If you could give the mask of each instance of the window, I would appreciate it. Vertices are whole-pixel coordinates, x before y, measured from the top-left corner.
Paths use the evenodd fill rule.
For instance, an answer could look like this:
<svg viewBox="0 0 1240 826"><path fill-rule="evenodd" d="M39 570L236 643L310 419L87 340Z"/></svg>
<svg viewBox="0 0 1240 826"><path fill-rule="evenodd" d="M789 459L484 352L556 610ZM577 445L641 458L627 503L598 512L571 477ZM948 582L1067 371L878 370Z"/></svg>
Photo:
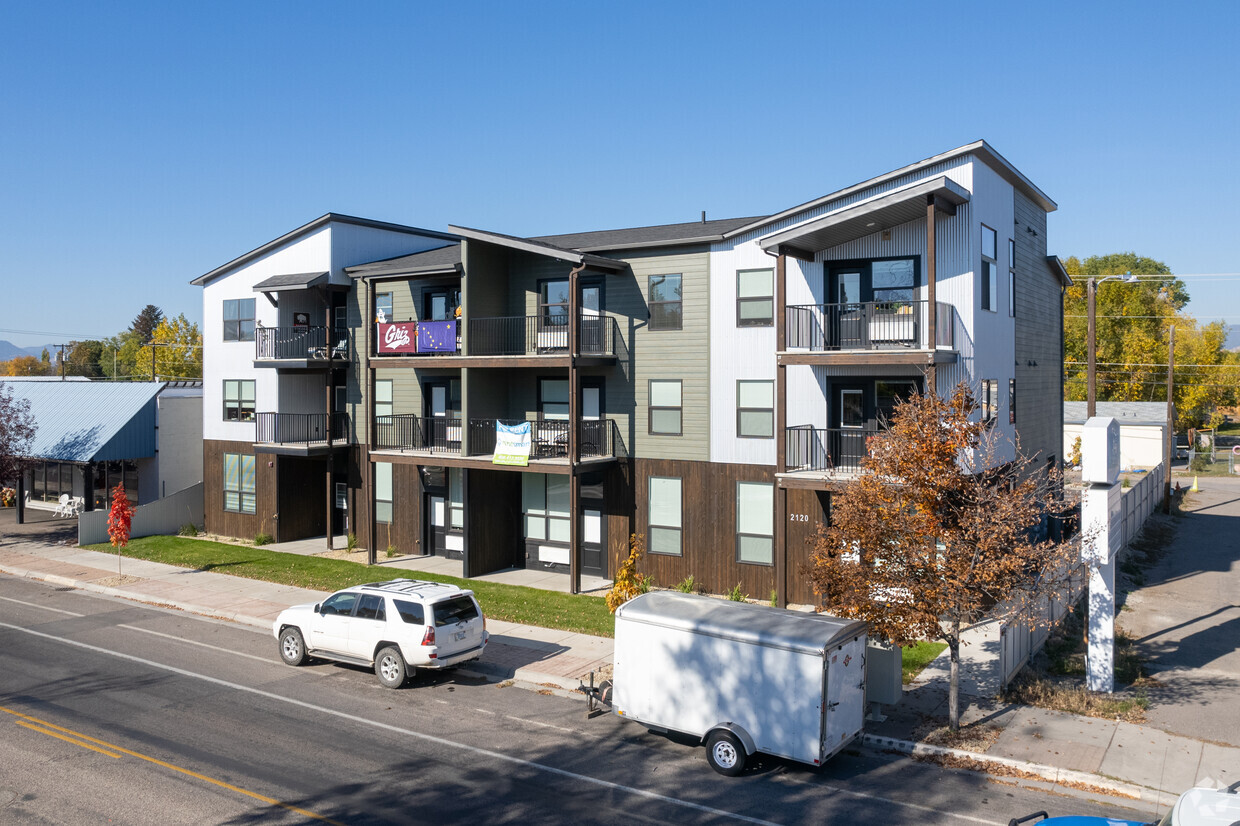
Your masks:
<svg viewBox="0 0 1240 826"><path fill-rule="evenodd" d="M1008 243L1009 259L1009 299L1008 303L1009 317L1015 317L1016 313L1015 299L1016 293L1015 289L1016 277L1015 269L1016 267L1016 259L1015 244L1014 240L1009 239Z"/></svg>
<svg viewBox="0 0 1240 826"><path fill-rule="evenodd" d="M737 436L743 438L774 438L774 382L767 380L737 380Z"/></svg>
<svg viewBox="0 0 1240 826"><path fill-rule="evenodd" d="M425 625L424 612L424 607L420 604L415 603L402 600L393 600L394 606L403 622L410 624Z"/></svg>
<svg viewBox="0 0 1240 826"><path fill-rule="evenodd" d="M569 382L565 379L541 379L539 389L539 412L541 420L569 420Z"/></svg>
<svg viewBox="0 0 1240 826"><path fill-rule="evenodd" d="M648 430L649 434L673 435L678 436L682 434L682 382L678 380L649 380L649 411Z"/></svg>
<svg viewBox="0 0 1240 826"><path fill-rule="evenodd" d="M255 455L223 453L224 491L224 511L254 515L256 511Z"/></svg>
<svg viewBox="0 0 1240 826"><path fill-rule="evenodd" d="M393 321L393 294L389 292L375 294L375 319L376 323L389 323Z"/></svg>
<svg viewBox="0 0 1240 826"><path fill-rule="evenodd" d="M223 304L223 341L255 341L255 298L225 300Z"/></svg>
<svg viewBox="0 0 1240 826"><path fill-rule="evenodd" d="M393 463L378 462L374 464L375 476L374 488L375 492L375 522L390 524L393 520L392 516L393 484Z"/></svg>
<svg viewBox="0 0 1240 826"><path fill-rule="evenodd" d="M875 261L870 263L872 294L872 300L877 304L887 305L908 303L914 301L917 282L917 275L915 259L896 259L898 260Z"/></svg>
<svg viewBox="0 0 1240 826"><path fill-rule="evenodd" d="M113 460L96 464L93 488L96 509L106 509L110 507L111 491L119 484L123 484L127 496L134 505L137 501L138 482L137 463L131 460L119 461Z"/></svg>
<svg viewBox="0 0 1240 826"><path fill-rule="evenodd" d="M682 274L666 274L664 275L650 275L649 280L648 298L650 317L649 329L654 330L682 330Z"/></svg>
<svg viewBox="0 0 1240 826"><path fill-rule="evenodd" d="M390 380L375 380L375 394L374 413L377 419L382 416L392 416L394 412L393 403L393 382Z"/></svg>
<svg viewBox="0 0 1240 826"><path fill-rule="evenodd" d="M366 594L361 596L356 612L355 617L359 619L365 619L381 621L385 621L385 611L384 600L382 596L373 594Z"/></svg>
<svg viewBox="0 0 1240 826"><path fill-rule="evenodd" d="M648 553L682 555L681 526L681 478L650 477L648 487Z"/></svg>
<svg viewBox="0 0 1240 826"><path fill-rule="evenodd" d="M1010 378L1008 384L1009 390L1008 395L1009 417L1009 424L1016 424L1016 382L1015 378Z"/></svg>
<svg viewBox="0 0 1240 826"><path fill-rule="evenodd" d="M454 467L447 468L449 495L448 499L449 513L449 519L448 526L449 530L459 532L464 530L463 473L463 469Z"/></svg>
<svg viewBox="0 0 1240 826"><path fill-rule="evenodd" d="M996 231L982 224L981 229L981 305L982 309L994 312L997 308L997 236Z"/></svg>
<svg viewBox="0 0 1240 826"><path fill-rule="evenodd" d="M438 289L424 293L424 303L423 312L424 320L431 321L445 321L457 318L456 314L460 304L460 289Z"/></svg>
<svg viewBox="0 0 1240 826"><path fill-rule="evenodd" d="M324 601L321 607L321 614L325 616L331 615L344 616L351 616L359 595L353 592L337 593Z"/></svg>
<svg viewBox="0 0 1240 826"><path fill-rule="evenodd" d="M255 380L224 380L224 421L247 422L253 421L255 417Z"/></svg>
<svg viewBox="0 0 1240 826"><path fill-rule="evenodd" d="M560 475L522 474L522 498L525 523L525 537L530 540L568 543L570 538L569 509L569 498L570 494L568 477Z"/></svg>
<svg viewBox="0 0 1240 826"><path fill-rule="evenodd" d="M997 412L997 390L998 384L997 380L990 379L988 380L982 380L979 402L981 414L981 421L986 422L991 422L996 418Z"/></svg>
<svg viewBox="0 0 1240 826"><path fill-rule="evenodd" d="M737 270L737 323L738 327L753 326L772 326L774 311L774 275L772 269L758 269L754 270Z"/></svg>
<svg viewBox="0 0 1240 826"><path fill-rule="evenodd" d="M919 389L916 382L904 380L877 380L875 384L876 410L878 420L883 423L889 423L893 419L895 407L899 402L908 400Z"/></svg>
<svg viewBox="0 0 1240 826"><path fill-rule="evenodd" d="M545 281L540 284L540 308L541 322L543 326L564 326L568 324L570 298L569 289L570 285L568 280Z"/></svg>
<svg viewBox="0 0 1240 826"><path fill-rule="evenodd" d="M773 565L774 507L774 485L767 483L738 482L736 500L736 549L737 562L768 565Z"/></svg>

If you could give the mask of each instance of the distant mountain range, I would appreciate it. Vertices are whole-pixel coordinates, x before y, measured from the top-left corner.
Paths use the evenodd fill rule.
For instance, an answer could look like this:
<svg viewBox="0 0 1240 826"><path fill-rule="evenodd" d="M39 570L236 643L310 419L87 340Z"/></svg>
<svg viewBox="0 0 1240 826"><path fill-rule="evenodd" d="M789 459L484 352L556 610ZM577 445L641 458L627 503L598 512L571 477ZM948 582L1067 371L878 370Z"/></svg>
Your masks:
<svg viewBox="0 0 1240 826"><path fill-rule="evenodd" d="M6 340L0 340L0 361L6 361L17 357L31 355L37 358L41 356L43 350L47 349L53 360L55 360L55 354L59 348L54 345L49 344L25 348L19 347Z"/></svg>
<svg viewBox="0 0 1240 826"><path fill-rule="evenodd" d="M1224 347L1227 349L1236 349L1240 348L1240 325L1232 325L1228 328L1228 332Z"/></svg>

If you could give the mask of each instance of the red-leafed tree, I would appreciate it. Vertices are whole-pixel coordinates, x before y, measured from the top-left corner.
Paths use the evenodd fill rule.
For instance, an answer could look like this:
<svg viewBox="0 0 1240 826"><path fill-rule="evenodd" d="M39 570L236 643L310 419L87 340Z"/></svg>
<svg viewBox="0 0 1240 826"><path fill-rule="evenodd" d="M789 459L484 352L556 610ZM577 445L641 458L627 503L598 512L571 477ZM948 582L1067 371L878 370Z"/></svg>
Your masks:
<svg viewBox="0 0 1240 826"><path fill-rule="evenodd" d="M15 398L12 389L0 382L0 484L15 483L23 468L24 458L28 452L35 433L35 425L28 400Z"/></svg>
<svg viewBox="0 0 1240 826"><path fill-rule="evenodd" d="M119 484L112 490L112 504L108 519L108 532L111 544L118 549L118 576L121 572L121 549L127 546L131 532L131 525L134 509L126 496L123 484Z"/></svg>
<svg viewBox="0 0 1240 826"><path fill-rule="evenodd" d="M874 636L895 644L942 639L950 650L949 724L953 731L959 728L959 667L962 629L985 619L1045 621L1036 611L1049 595L1066 592L1079 562L1077 542L1056 542L1041 537L1040 525L1047 514L1061 510L1058 480L1016 449L1014 460L1000 461L999 440L991 423L977 420L977 406L967 385L961 383L947 400L934 394L916 395L896 407L889 429L871 439L861 475L832 500L831 525L817 534L809 575L827 612L867 620Z"/></svg>

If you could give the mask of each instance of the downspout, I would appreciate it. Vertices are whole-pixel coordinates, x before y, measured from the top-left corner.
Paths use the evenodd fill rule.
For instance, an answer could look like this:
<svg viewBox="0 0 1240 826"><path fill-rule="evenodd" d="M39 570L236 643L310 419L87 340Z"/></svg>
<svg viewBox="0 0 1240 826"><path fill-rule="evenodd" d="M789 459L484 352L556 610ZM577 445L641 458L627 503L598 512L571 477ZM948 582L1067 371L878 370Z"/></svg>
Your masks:
<svg viewBox="0 0 1240 826"><path fill-rule="evenodd" d="M583 261L571 269L569 275L569 383L570 387L569 400L570 517L570 592L576 594L581 592L581 546L580 483L578 475L578 466L580 459L580 410L577 363L580 337L580 299L578 287L578 276L587 267Z"/></svg>

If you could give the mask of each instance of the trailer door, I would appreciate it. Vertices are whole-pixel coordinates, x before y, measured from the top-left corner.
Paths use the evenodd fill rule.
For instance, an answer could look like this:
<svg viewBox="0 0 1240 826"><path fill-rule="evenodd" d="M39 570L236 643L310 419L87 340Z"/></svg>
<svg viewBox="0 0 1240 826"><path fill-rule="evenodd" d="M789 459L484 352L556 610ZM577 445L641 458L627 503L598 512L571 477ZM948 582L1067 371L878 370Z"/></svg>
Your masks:
<svg viewBox="0 0 1240 826"><path fill-rule="evenodd" d="M824 701L823 747L824 757L834 752L861 730L864 714L864 638L859 638L829 649L826 660L826 694Z"/></svg>

